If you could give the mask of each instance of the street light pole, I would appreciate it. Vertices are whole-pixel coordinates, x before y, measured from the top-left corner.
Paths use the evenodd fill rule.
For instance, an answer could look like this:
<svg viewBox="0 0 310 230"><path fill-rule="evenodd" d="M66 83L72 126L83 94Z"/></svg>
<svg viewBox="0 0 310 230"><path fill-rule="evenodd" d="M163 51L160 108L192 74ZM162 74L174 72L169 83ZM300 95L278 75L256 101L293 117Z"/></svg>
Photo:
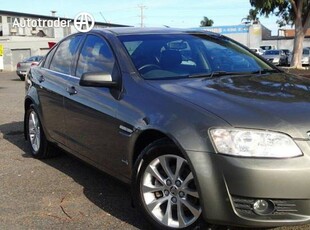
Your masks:
<svg viewBox="0 0 310 230"><path fill-rule="evenodd" d="M143 27L144 27L144 17L145 19L144 14L144 9L148 8L144 5L142 4L137 6L140 8L140 26Z"/></svg>

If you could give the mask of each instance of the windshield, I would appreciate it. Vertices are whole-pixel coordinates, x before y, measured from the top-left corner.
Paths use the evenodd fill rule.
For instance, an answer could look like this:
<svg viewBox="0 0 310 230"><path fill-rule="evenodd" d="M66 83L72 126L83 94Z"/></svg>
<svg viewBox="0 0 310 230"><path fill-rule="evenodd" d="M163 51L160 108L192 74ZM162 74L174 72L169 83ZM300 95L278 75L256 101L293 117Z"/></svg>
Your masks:
<svg viewBox="0 0 310 230"><path fill-rule="evenodd" d="M285 49L281 50L286 54L290 54L290 51Z"/></svg>
<svg viewBox="0 0 310 230"><path fill-rule="evenodd" d="M264 70L272 70L269 64L260 59L244 48L227 38L218 36L211 36L199 34L154 34L150 35L132 35L118 36L125 47L140 75L145 79L160 79L183 78L194 76L199 76L208 75L215 76L214 72L240 73L247 73L258 72Z"/></svg>
<svg viewBox="0 0 310 230"><path fill-rule="evenodd" d="M24 59L24 62L37 62L42 61L40 60L44 57L42 56L34 56Z"/></svg>
<svg viewBox="0 0 310 230"><path fill-rule="evenodd" d="M304 49L303 52L304 55L309 55L310 53L310 49Z"/></svg>
<svg viewBox="0 0 310 230"><path fill-rule="evenodd" d="M280 53L280 51L276 50L267 50L269 51L265 51L265 55L279 55Z"/></svg>

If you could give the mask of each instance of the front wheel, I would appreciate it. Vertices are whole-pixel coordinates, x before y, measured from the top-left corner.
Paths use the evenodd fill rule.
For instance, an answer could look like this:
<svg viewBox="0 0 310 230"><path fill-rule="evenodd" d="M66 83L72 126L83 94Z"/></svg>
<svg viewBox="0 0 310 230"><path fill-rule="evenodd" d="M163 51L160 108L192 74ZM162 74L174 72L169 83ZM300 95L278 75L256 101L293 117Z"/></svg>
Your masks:
<svg viewBox="0 0 310 230"><path fill-rule="evenodd" d="M192 229L203 224L201 215L202 211L198 191L194 179L194 175L186 159L181 155L179 150L170 142L165 139L163 139L153 143L144 149L136 164L135 170L134 193L138 206L150 221L159 229Z"/></svg>
<svg viewBox="0 0 310 230"><path fill-rule="evenodd" d="M25 81L25 76L23 75L19 75L19 77L21 81Z"/></svg>

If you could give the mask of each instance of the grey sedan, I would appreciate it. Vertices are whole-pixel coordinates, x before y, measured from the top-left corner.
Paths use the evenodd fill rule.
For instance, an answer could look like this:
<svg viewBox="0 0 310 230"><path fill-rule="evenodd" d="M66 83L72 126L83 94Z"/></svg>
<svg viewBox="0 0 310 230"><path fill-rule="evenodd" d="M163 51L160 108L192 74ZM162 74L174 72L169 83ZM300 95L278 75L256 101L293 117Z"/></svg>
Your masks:
<svg viewBox="0 0 310 230"><path fill-rule="evenodd" d="M30 70L31 66L35 66L36 65L42 60L43 56L32 56L22 61L17 63L16 70L17 75L19 76L21 80L25 80L25 77L29 70Z"/></svg>
<svg viewBox="0 0 310 230"><path fill-rule="evenodd" d="M209 225L230 225L252 227L269 227L310 223L310 79L299 77L286 73L231 39L215 33L192 30L137 28L108 28L70 35L54 46L41 63L30 70L24 106L24 120L25 134L33 157L41 159L51 157L59 152L52 149L55 145L96 167L131 185L132 199L135 205L157 229L188 229L203 228Z"/></svg>
<svg viewBox="0 0 310 230"><path fill-rule="evenodd" d="M276 65L288 65L288 60L286 55L283 50L266 50L262 56L268 61Z"/></svg>

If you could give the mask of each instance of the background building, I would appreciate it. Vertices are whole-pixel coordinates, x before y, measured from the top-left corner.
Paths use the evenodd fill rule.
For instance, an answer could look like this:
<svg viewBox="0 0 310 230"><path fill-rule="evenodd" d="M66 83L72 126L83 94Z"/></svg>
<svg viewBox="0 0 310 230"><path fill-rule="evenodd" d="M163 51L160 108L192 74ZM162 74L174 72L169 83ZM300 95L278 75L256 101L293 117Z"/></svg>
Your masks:
<svg viewBox="0 0 310 230"><path fill-rule="evenodd" d="M260 23L255 24L246 24L227 26L205 27L200 27L201 30L205 30L214 32L222 34L231 38L243 44L250 48L257 48L263 45L270 45L275 47L278 49L286 49L293 50L294 37L295 33L294 30L288 29L279 29L277 36L272 36L271 31ZM304 41L304 47L310 47L310 31L309 29Z"/></svg>
<svg viewBox="0 0 310 230"><path fill-rule="evenodd" d="M64 37L77 31L76 30L73 23L75 19L69 18L57 17L54 10L51 16L24 13L0 10L0 70L11 71L16 70L16 64L22 60L31 56L38 55L45 55L49 49L48 42L57 42ZM292 51L295 32L291 29L278 29L278 36L272 36L270 30L259 23L255 24L246 24L227 26L203 27L199 27L199 29L211 31L225 35L245 45L250 48L257 48L262 45L266 45L275 47L279 49L288 49ZM69 26L67 27L57 27L39 26L33 27L28 25L23 28L14 26L17 22L22 25L26 23L29 20L59 20L68 22ZM95 27L120 27L125 25L95 22ZM310 47L310 30L308 30L304 43L304 47Z"/></svg>
<svg viewBox="0 0 310 230"><path fill-rule="evenodd" d="M286 29L284 30L279 30L281 31L280 35L286 37L291 37L291 38L295 36L295 29ZM306 37L310 37L310 30L309 28L306 32Z"/></svg>
<svg viewBox="0 0 310 230"><path fill-rule="evenodd" d="M22 28L15 26L17 21L21 25L27 24L27 20L57 20L54 10L51 16L31 14L7 11L0 11L0 46L3 47L3 63L0 63L0 69L8 71L12 71L16 69L16 64L20 61L34 55L44 55L48 52L49 48L48 42L57 42L64 37L72 33L77 32L73 23L75 19L67 18L58 18L62 21L68 22L69 26L64 28L60 27L52 27L42 26L32 27L27 26ZM124 25L96 22L94 27L119 27Z"/></svg>

